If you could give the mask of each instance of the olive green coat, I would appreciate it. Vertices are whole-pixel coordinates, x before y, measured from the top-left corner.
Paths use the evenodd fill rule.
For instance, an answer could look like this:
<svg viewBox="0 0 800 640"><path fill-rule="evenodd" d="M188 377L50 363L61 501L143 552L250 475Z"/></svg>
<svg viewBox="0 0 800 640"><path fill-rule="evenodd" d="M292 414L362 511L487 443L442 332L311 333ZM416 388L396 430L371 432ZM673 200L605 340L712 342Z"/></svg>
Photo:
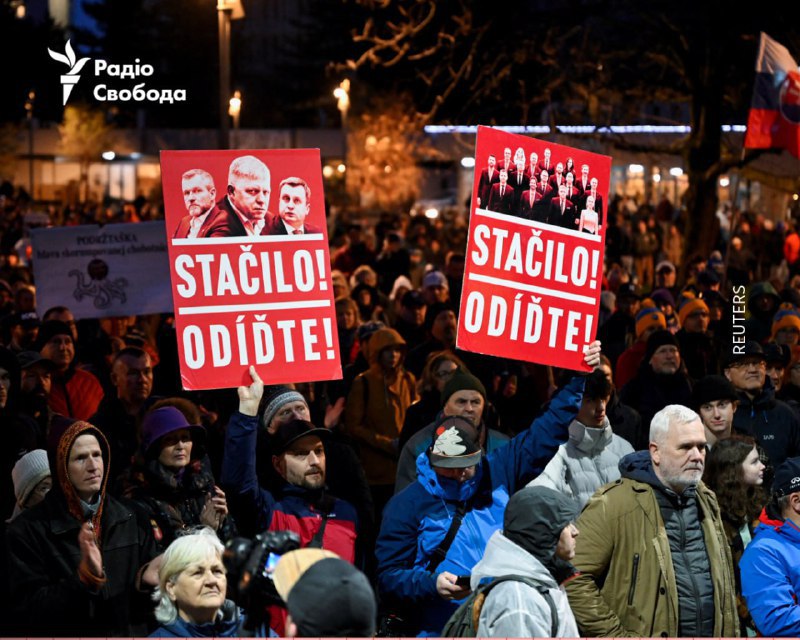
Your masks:
<svg viewBox="0 0 800 640"><path fill-rule="evenodd" d="M598 490L587 504L577 522L580 533L573 563L581 573L566 585L570 604L583 637L677 637L679 632L678 594L668 538L654 490L648 484L624 477ZM731 553L724 531L716 498L711 490L701 483L697 488L698 509L704 516L702 525L712 576L715 610L714 637L739 636L739 623L736 609L735 586Z"/></svg>

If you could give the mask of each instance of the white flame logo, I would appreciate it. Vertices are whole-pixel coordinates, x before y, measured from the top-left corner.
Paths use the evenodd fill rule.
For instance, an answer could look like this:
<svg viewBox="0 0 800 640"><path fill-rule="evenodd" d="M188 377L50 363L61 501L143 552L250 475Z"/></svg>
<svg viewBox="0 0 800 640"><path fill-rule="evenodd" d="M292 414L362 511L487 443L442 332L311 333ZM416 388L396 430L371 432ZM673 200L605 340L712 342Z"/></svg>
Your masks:
<svg viewBox="0 0 800 640"><path fill-rule="evenodd" d="M51 58L68 66L70 70L65 74L61 74L61 79L63 100L62 104L65 105L73 88L80 78L79 74L83 67L91 58L87 57L77 60L69 39L65 47L65 54L58 53L48 48L48 52Z"/></svg>

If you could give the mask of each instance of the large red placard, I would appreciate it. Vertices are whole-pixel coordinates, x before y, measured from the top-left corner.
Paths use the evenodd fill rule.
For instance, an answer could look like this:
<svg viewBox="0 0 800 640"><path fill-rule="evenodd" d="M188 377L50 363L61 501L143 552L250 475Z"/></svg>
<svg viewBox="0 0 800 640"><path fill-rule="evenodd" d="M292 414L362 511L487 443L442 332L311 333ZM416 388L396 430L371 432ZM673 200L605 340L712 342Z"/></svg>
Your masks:
<svg viewBox="0 0 800 640"><path fill-rule="evenodd" d="M585 371L582 350L596 334L603 262L606 225L604 205L608 200L611 158L581 150L479 126L476 148L475 175L457 343L459 348L480 353ZM576 174L570 179L564 170L570 158Z"/></svg>
<svg viewBox="0 0 800 640"><path fill-rule="evenodd" d="M249 383L248 367L253 364L266 384L300 382L341 378L319 150L237 150L233 151L166 151L161 154L162 175L171 273L182 382L185 389L227 388ZM292 231L300 209L304 214L296 234Z"/></svg>

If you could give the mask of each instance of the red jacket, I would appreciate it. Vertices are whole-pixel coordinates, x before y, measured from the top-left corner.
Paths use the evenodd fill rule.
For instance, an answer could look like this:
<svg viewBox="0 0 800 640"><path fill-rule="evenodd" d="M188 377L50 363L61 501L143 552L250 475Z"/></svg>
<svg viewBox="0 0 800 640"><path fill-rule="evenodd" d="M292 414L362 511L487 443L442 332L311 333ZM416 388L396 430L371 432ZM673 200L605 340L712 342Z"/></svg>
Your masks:
<svg viewBox="0 0 800 640"><path fill-rule="evenodd" d="M634 377L646 353L646 342L637 341L620 355L617 361L614 377L614 384L617 389L622 389L623 386Z"/></svg>
<svg viewBox="0 0 800 640"><path fill-rule="evenodd" d="M87 421L95 413L104 394L101 384L94 375L87 371L80 369L75 369L62 376L53 375L51 392L49 400L49 407L54 412L74 419Z"/></svg>

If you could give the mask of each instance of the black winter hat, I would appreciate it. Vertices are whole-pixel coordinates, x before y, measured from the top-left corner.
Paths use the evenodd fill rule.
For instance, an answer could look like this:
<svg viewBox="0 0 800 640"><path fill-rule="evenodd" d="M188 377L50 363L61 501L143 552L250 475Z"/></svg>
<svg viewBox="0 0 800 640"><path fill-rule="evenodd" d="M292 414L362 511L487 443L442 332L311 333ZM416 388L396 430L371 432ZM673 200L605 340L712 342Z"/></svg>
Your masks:
<svg viewBox="0 0 800 640"><path fill-rule="evenodd" d="M738 401L738 395L735 388L729 380L723 376L719 375L707 375L695 383L692 394L692 404L694 409L698 410L701 405L714 401L725 400Z"/></svg>
<svg viewBox="0 0 800 640"><path fill-rule="evenodd" d="M64 322L57 320L49 320L42 323L39 329L36 341L34 346L35 350L39 351L54 337L60 335L66 335L73 339L73 335L71 327Z"/></svg>
<svg viewBox="0 0 800 640"><path fill-rule="evenodd" d="M671 345L679 348L679 343L673 334L667 330L660 330L655 332L647 339L646 350L643 362L648 363L659 347L666 345Z"/></svg>
<svg viewBox="0 0 800 640"><path fill-rule="evenodd" d="M772 489L774 497L782 497L800 491L800 457L788 458L776 469Z"/></svg>

